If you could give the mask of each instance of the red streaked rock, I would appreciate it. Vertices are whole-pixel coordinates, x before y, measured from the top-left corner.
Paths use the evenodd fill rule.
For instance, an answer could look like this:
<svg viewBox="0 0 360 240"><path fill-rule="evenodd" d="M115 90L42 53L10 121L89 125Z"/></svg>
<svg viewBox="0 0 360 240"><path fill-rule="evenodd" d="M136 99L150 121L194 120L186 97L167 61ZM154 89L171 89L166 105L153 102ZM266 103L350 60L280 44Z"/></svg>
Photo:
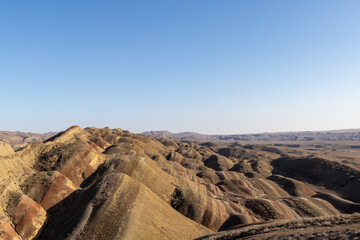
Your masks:
<svg viewBox="0 0 360 240"><path fill-rule="evenodd" d="M51 179L51 184L41 200L40 205L46 210L47 210L61 201L71 194L71 193L77 189L77 187L73 184L71 180L66 177L58 172L54 172L54 173Z"/></svg>
<svg viewBox="0 0 360 240"><path fill-rule="evenodd" d="M46 219L46 211L37 203L27 196L23 195L20 199L16 207L14 208L13 213L14 222L16 226L16 232L24 239L33 239L36 235L42 226Z"/></svg>
<svg viewBox="0 0 360 240"><path fill-rule="evenodd" d="M20 240L22 239L18 234L8 222L2 219L1 221L0 219L0 239L5 240Z"/></svg>

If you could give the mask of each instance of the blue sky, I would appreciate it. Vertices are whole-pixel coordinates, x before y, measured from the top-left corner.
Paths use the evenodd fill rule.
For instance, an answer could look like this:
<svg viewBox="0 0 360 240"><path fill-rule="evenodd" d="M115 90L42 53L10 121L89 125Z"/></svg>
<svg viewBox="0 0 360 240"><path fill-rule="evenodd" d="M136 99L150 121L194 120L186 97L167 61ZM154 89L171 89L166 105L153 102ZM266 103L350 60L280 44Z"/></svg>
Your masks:
<svg viewBox="0 0 360 240"><path fill-rule="evenodd" d="M9 1L0 1L0 97L1 105L0 130L14 130L38 132L59 131L72 125L121 128L136 132L149 130L190 131L217 134L360 128L360 1L305 0L241 1L196 0L154 1L149 0L125 1Z"/></svg>

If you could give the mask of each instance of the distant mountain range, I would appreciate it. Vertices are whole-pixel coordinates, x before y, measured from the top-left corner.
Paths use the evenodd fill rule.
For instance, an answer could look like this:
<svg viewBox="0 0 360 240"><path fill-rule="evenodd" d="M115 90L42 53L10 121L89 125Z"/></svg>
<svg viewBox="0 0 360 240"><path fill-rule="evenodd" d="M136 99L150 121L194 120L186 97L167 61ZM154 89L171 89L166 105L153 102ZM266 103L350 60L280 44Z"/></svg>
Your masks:
<svg viewBox="0 0 360 240"><path fill-rule="evenodd" d="M47 139L56 134L55 132L44 133L42 134L36 133L24 132L14 131L16 132L8 131L0 131L0 141L8 143L15 149L18 149L25 146L30 143L39 141L43 141Z"/></svg>
<svg viewBox="0 0 360 240"><path fill-rule="evenodd" d="M221 140L228 141L360 141L360 129L346 129L342 130L318 131L281 132L273 133L244 134L224 135L209 135L201 134L193 132L187 132L173 133L166 131L150 131L142 133L142 135L153 138L160 138L164 137L173 139L184 140L212 140L217 141Z"/></svg>
<svg viewBox="0 0 360 240"><path fill-rule="evenodd" d="M345 129L343 130L317 131L285 132L269 133L247 134L219 135L210 135L193 132L186 132L174 133L167 131L147 131L140 134L151 138L167 138L181 140L190 140L213 141L360 141L360 129ZM15 131L0 131L0 141L9 143L15 150L25 146L30 143L39 141L43 141L55 135L57 132L39 133L35 133Z"/></svg>

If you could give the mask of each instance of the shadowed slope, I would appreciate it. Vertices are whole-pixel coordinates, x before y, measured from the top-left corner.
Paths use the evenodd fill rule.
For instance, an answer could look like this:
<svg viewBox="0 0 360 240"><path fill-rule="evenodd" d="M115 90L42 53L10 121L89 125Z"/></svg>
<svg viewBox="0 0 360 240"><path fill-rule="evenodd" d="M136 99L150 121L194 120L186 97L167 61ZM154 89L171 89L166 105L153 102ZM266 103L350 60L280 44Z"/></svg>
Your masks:
<svg viewBox="0 0 360 240"><path fill-rule="evenodd" d="M39 239L64 239L65 235L69 239L174 239L178 238L185 239L192 239L195 237L211 231L186 218L174 210L144 185L124 174L108 171L102 176L102 180L96 183L85 191L77 193L75 200L67 203L65 199L61 204L50 209L50 213L54 214L39 236Z"/></svg>
<svg viewBox="0 0 360 240"><path fill-rule="evenodd" d="M10 146L5 144L0 145L0 204L1 216L0 233L4 236L17 236L14 232L26 239L31 239L39 232L38 239L190 239L216 231L229 229L238 225L255 224L266 221L289 221L306 217L330 216L359 211L358 204L341 198L355 199L359 192L357 186L358 170L341 164L335 164L327 160L309 157L297 158L291 157L281 158L283 152L274 147L233 143L226 145L214 143L196 143L189 141L179 141L163 138L159 141L118 129L81 128L74 126L43 142L32 143L15 153ZM46 215L48 220L43 225ZM35 221L28 221L29 217Z"/></svg>
<svg viewBox="0 0 360 240"><path fill-rule="evenodd" d="M335 162L319 158L291 158L287 157L274 160L272 164L275 173L294 178L314 184L322 185L328 189L335 191L345 198L356 202L360 202L360 185L360 171L354 168Z"/></svg>

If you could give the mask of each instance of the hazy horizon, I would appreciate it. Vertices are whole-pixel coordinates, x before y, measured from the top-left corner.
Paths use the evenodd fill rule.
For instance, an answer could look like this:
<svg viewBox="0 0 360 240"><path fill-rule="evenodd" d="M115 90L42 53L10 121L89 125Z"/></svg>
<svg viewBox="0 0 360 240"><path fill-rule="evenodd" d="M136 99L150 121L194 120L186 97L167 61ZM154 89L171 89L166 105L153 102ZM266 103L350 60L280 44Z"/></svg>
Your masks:
<svg viewBox="0 0 360 240"><path fill-rule="evenodd" d="M346 132L349 131L360 131L360 128L353 128L349 129L336 129L314 130L306 130L284 131L277 131L271 132L267 131L261 132L254 132L232 133L206 133L190 131L175 132L166 130L147 130L139 132L133 131L131 132L139 134L147 132L168 132L173 134L184 133L195 133L205 135L242 135L261 134L265 134L288 133L309 132L322 132L337 131L341 132L342 131ZM64 131L70 127L75 125L77 124L69 126L63 129L44 132L23 131L17 130L1 130L0 128L0 132L20 132L38 134L44 134L54 132L58 133L59 132ZM108 127L110 126L79 126L82 128L90 127L103 128ZM132 130L122 128L120 127L109 127L112 129L119 128L123 129L121 130L126 130L130 131Z"/></svg>
<svg viewBox="0 0 360 240"><path fill-rule="evenodd" d="M145 131L196 132L204 134L235 134L300 131L319 131L360 128L360 91L360 28L359 1L264 1L135 1L66 1L57 2L26 2L4 1L0 2L0 83L2 108L0 122L0 131L20 131L41 133L64 130L72 125L120 128L139 133Z"/></svg>

